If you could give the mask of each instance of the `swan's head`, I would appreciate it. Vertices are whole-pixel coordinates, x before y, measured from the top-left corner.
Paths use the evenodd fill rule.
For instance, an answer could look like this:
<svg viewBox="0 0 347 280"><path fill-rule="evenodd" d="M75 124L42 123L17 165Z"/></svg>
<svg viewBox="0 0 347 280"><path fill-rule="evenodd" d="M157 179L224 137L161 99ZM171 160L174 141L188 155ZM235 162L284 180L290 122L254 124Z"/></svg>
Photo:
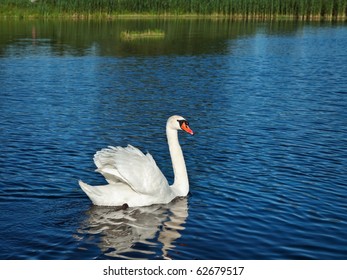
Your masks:
<svg viewBox="0 0 347 280"><path fill-rule="evenodd" d="M167 122L167 127L174 130L182 130L192 135L194 134L194 133L190 127L188 121L184 118L180 116L176 115L174 115L169 118Z"/></svg>

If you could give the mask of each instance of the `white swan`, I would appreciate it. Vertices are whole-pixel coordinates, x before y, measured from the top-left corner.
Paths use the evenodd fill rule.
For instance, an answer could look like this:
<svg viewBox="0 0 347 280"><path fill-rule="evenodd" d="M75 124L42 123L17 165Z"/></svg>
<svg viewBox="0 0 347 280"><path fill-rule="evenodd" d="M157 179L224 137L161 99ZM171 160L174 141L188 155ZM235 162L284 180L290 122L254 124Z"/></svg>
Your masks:
<svg viewBox="0 0 347 280"><path fill-rule="evenodd" d="M186 196L189 191L189 182L185 163L183 155L178 139L178 130L183 130L192 135L193 131L191 130L187 121L181 116L174 115L169 118L166 125L166 131L169 148L174 174L174 181L173 185L169 186L168 182L156 164L152 156L148 153L145 155L138 149L130 145L125 148L121 147L113 147L105 148L97 152L94 156L94 162L97 167L97 171L103 175L108 183L107 185L97 186L91 186L79 180L79 185L95 205L106 206L118 206L127 205L131 207L146 206L154 204L164 204L168 203L178 196Z"/></svg>

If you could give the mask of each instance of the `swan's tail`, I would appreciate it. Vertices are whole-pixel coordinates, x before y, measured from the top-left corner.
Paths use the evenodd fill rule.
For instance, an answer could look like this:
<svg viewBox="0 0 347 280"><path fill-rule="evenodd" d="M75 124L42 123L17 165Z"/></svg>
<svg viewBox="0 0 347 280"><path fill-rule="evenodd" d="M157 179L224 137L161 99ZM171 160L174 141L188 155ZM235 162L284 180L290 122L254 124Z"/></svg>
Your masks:
<svg viewBox="0 0 347 280"><path fill-rule="evenodd" d="M85 183L81 180L79 180L79 184L81 188L94 203L94 197L96 196L100 196L101 194L99 189L98 191L98 188L91 186Z"/></svg>

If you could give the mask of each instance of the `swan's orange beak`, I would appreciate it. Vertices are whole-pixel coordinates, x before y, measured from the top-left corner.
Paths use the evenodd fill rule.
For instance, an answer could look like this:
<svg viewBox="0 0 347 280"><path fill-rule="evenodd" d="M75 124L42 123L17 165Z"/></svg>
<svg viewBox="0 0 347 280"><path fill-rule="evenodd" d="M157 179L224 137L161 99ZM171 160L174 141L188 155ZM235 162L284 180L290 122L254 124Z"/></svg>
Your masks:
<svg viewBox="0 0 347 280"><path fill-rule="evenodd" d="M186 122L183 122L181 126L181 129L192 135L194 135L194 132L192 130Z"/></svg>

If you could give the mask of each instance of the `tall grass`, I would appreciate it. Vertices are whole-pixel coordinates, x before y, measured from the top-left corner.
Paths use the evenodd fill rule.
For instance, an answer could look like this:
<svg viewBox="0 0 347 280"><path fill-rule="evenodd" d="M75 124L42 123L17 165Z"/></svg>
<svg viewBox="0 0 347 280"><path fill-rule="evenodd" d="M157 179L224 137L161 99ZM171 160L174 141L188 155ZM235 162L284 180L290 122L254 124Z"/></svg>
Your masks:
<svg viewBox="0 0 347 280"><path fill-rule="evenodd" d="M0 5L0 14L6 15L10 15L18 11L25 14L34 14L47 16L52 15L110 15L114 16L119 15L127 15L132 14L139 15L215 15L242 18L272 18L289 17L297 19L347 19L347 0L37 0L33 3L29 0L1 0Z"/></svg>

